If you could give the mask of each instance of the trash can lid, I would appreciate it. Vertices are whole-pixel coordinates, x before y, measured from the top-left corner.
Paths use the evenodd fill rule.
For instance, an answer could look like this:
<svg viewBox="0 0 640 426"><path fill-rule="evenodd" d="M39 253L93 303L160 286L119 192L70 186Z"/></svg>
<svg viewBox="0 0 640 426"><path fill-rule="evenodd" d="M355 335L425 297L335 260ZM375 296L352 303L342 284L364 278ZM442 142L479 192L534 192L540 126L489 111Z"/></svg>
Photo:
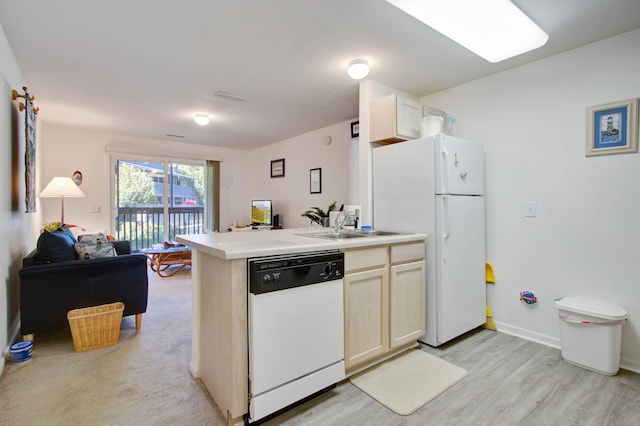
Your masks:
<svg viewBox="0 0 640 426"><path fill-rule="evenodd" d="M578 296L566 297L556 300L555 303L558 308L563 310L599 318L615 320L620 319L626 319L627 313L623 308L612 303L593 298Z"/></svg>

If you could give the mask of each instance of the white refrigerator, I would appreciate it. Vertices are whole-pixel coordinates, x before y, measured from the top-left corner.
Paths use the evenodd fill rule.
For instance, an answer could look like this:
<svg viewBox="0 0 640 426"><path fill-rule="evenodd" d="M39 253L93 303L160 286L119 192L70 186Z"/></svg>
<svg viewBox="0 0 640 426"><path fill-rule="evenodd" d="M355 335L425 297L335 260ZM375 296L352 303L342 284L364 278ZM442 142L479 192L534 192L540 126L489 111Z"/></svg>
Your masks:
<svg viewBox="0 0 640 426"><path fill-rule="evenodd" d="M425 293L426 315L426 334L420 341L431 346L438 346L485 323L486 319L485 244L485 219L484 150L482 144L442 134L373 148L373 226L378 230L427 233L426 248L426 289Z"/></svg>

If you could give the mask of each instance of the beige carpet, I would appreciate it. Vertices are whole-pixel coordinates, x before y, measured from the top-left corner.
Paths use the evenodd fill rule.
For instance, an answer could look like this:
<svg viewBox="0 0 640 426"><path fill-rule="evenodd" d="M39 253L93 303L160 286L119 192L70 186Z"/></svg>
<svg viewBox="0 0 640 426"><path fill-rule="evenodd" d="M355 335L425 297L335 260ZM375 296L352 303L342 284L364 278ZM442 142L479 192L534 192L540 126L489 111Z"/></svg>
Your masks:
<svg viewBox="0 0 640 426"><path fill-rule="evenodd" d="M370 369L351 377L350 382L377 401L394 412L401 415L409 415L467 376L467 372L463 369L418 349L413 349Z"/></svg>
<svg viewBox="0 0 640 426"><path fill-rule="evenodd" d="M0 425L96 425L100 426L121 425L204 425L222 426L226 423L198 380L193 379L188 369L191 353L191 270L187 267L171 278L161 278L149 270L149 297L147 313L143 315L141 331L135 331L135 316L123 317L118 344L85 352L75 352L70 330L36 334L31 361L20 364L8 363L0 379Z"/></svg>

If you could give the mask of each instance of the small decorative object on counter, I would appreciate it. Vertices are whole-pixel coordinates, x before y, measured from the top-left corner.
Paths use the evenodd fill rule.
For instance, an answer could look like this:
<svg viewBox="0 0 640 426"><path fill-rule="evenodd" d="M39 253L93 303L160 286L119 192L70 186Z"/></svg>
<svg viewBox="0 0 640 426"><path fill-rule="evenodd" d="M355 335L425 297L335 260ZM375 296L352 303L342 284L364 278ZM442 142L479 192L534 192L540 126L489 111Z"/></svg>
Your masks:
<svg viewBox="0 0 640 426"><path fill-rule="evenodd" d="M533 292L527 291L524 291L520 292L520 300L525 302L527 304L533 304L537 302L537 298Z"/></svg>
<svg viewBox="0 0 640 426"><path fill-rule="evenodd" d="M301 216L310 219L312 223L316 223L323 227L330 226L329 222L330 212L334 211L336 208L337 201L334 201L325 211L318 207L312 207L304 212Z"/></svg>

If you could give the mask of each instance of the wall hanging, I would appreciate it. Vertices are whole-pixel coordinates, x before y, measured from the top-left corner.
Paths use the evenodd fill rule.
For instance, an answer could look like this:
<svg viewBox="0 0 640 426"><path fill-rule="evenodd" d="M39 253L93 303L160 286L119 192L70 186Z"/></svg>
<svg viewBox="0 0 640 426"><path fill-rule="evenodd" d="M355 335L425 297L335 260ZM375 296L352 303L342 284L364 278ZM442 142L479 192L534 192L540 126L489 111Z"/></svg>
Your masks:
<svg viewBox="0 0 640 426"><path fill-rule="evenodd" d="M286 176L285 175L285 159L279 159L275 160L271 160L271 178L282 177Z"/></svg>
<svg viewBox="0 0 640 426"><path fill-rule="evenodd" d="M359 121L356 121L351 123L351 138L354 138L359 137Z"/></svg>
<svg viewBox="0 0 640 426"><path fill-rule="evenodd" d="M313 168L315 169L310 169L310 193L313 194L318 194L322 192L321 185L321 168Z"/></svg>
<svg viewBox="0 0 640 426"><path fill-rule="evenodd" d="M78 186L82 184L83 178L82 173L79 171L75 171L72 176L72 179L77 186L78 184Z"/></svg>
<svg viewBox="0 0 640 426"><path fill-rule="evenodd" d="M12 99L15 100L21 98L25 100L24 103L20 102L19 107L20 111L25 110L25 186L26 190L25 199L25 213L31 213L36 211L36 198L35 194L36 172L36 118L39 108L33 106L34 96L29 93L27 87L23 86L24 94L20 94L15 90L12 91Z"/></svg>
<svg viewBox="0 0 640 426"><path fill-rule="evenodd" d="M638 98L600 105L587 108L586 151L586 156L632 153L638 153Z"/></svg>

